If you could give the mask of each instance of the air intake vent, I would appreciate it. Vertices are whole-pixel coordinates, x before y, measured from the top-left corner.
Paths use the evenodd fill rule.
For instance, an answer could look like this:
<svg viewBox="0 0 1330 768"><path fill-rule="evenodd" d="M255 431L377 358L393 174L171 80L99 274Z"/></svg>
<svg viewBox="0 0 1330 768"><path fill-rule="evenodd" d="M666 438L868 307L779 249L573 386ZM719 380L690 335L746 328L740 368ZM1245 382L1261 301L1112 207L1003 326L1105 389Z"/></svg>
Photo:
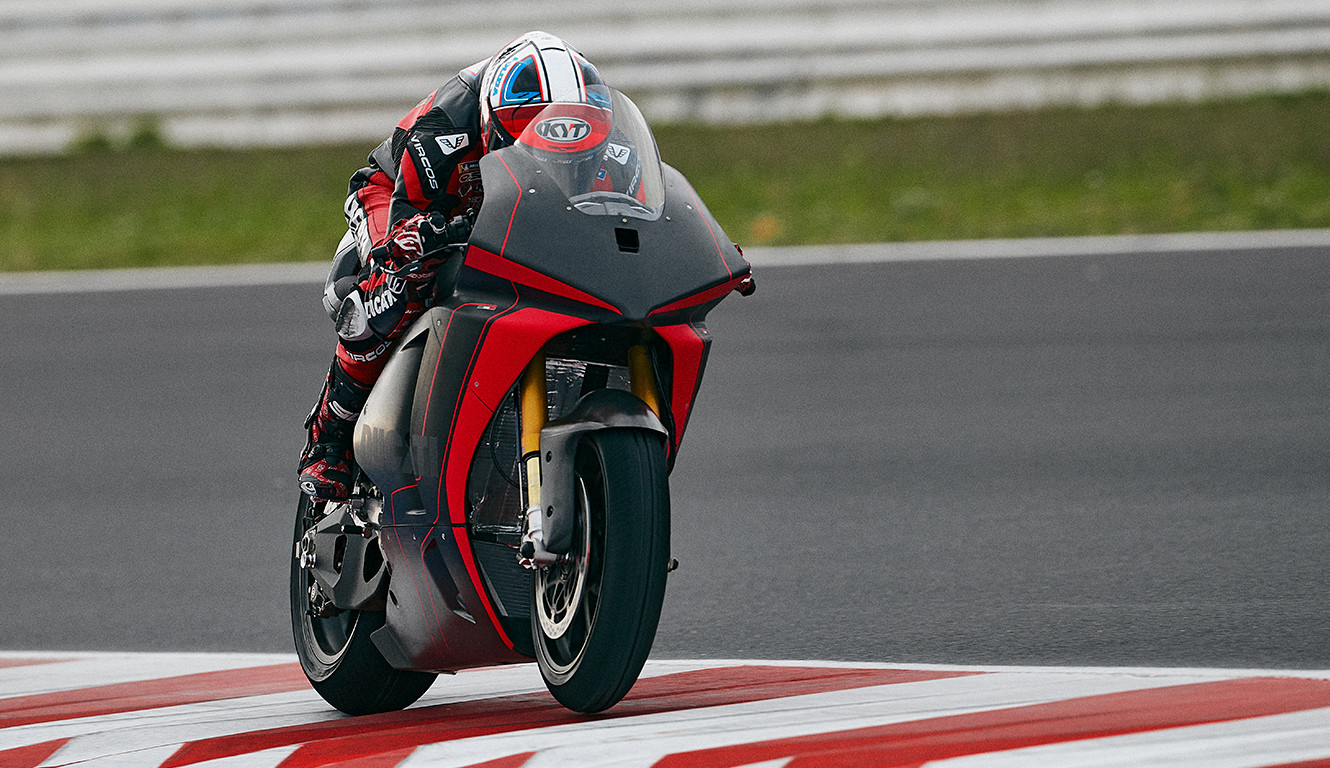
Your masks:
<svg viewBox="0 0 1330 768"><path fill-rule="evenodd" d="M618 247L621 252L635 254L640 251L640 247L639 234L637 230L629 228L615 227L615 233Z"/></svg>

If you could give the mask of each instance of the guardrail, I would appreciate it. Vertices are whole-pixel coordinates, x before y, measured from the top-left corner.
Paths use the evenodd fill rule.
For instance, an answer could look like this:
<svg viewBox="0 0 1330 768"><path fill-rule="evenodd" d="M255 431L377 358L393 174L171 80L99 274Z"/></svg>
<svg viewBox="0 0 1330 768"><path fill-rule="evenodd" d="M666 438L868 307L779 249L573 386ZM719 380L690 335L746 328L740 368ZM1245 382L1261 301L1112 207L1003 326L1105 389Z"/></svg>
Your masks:
<svg viewBox="0 0 1330 768"><path fill-rule="evenodd" d="M942 113L1062 102L1143 101L1330 86L1330 0L679 0L654 7L586 0L488 2L403 0L67 0L58 4L35 0L10 0L0 6L0 152L45 151L61 148L85 131L122 132L146 116L172 141L189 144L286 144L378 138L418 100L452 74L530 28L563 35L596 62L609 82L627 92L656 120L753 121L847 115Z"/></svg>

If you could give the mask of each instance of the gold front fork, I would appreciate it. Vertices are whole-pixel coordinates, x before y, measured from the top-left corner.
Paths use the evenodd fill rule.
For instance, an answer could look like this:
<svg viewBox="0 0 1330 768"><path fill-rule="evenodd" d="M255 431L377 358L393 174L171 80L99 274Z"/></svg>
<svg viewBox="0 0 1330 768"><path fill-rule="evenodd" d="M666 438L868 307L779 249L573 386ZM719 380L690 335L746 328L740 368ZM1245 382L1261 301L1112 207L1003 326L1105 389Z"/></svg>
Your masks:
<svg viewBox="0 0 1330 768"><path fill-rule="evenodd" d="M547 399L545 357L543 352L539 352L531 361L523 374L520 387L521 409L521 450L526 471L527 497L527 509L539 509L541 505L540 490L541 471L540 450L541 431L547 420Z"/></svg>
<svg viewBox="0 0 1330 768"><path fill-rule="evenodd" d="M553 561L544 548L543 521L541 494L541 461L540 444L541 432L547 420L547 394L544 352L538 352L528 365L520 380L521 436L521 448L526 477L526 504L522 537L519 547L519 561L525 568L536 569L540 563L548 563Z"/></svg>
<svg viewBox="0 0 1330 768"><path fill-rule="evenodd" d="M630 386L632 393L644 402L657 416L662 418L661 400L649 351L645 345L636 345L629 348L628 353L628 365L631 382Z"/></svg>
<svg viewBox="0 0 1330 768"><path fill-rule="evenodd" d="M547 401L545 357L542 351L534 357L525 369L520 386L521 416L521 450L526 472L527 508L540 507L540 437L547 420ZM660 394L648 349L645 345L635 345L628 350L628 364L632 393L640 399L659 417L662 411Z"/></svg>

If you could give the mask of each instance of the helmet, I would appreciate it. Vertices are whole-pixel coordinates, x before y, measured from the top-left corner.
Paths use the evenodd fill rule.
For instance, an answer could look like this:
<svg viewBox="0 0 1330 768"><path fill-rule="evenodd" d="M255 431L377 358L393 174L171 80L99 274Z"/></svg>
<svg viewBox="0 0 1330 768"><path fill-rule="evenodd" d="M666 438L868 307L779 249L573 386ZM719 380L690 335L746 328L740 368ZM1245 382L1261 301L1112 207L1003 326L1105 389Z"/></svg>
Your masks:
<svg viewBox="0 0 1330 768"><path fill-rule="evenodd" d="M485 152L521 141L540 150L553 153L582 153L601 146L608 137L612 121L610 93L596 69L579 53L555 36L539 31L527 33L508 44L490 60L481 83L480 102L482 138Z"/></svg>

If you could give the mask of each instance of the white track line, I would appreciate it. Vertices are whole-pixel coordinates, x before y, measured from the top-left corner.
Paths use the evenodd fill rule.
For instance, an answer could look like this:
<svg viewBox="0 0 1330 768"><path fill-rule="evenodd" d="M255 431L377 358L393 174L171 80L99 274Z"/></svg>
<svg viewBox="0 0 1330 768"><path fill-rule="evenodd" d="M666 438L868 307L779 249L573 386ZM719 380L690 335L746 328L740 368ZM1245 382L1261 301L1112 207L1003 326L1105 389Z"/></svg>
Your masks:
<svg viewBox="0 0 1330 768"><path fill-rule="evenodd" d="M661 665L697 665L696 668L713 668L729 666L778 666L863 669L919 670L924 671L1054 673L1078 675L1095 675L1144 677L1167 676L1186 676L1213 680L1264 676L1330 679L1330 669L1237 668L1189 667L1073 666L1033 665L973 665L926 663L896 663L865 661L762 659L653 660L649 664L648 669Z"/></svg>
<svg viewBox="0 0 1330 768"><path fill-rule="evenodd" d="M835 264L1058 257L1119 256L1135 254L1188 253L1265 250L1283 248L1330 248L1330 229L1247 232L1009 239L748 248L744 256L757 268ZM69 271L0 274L0 295L52 294L322 283L328 272L328 262L307 263Z"/></svg>
<svg viewBox="0 0 1330 768"><path fill-rule="evenodd" d="M247 265L63 271L0 274L0 295L15 295L113 292L137 290L243 287L290 284L321 284L329 271L329 262Z"/></svg>
<svg viewBox="0 0 1330 768"><path fill-rule="evenodd" d="M857 244L745 249L745 255L754 266L769 266L959 260L1065 257L1122 256L1140 254L1184 253L1198 254L1231 251L1247 251L1286 248L1330 248L1330 229L1218 233L1193 233L951 241L873 244Z"/></svg>

